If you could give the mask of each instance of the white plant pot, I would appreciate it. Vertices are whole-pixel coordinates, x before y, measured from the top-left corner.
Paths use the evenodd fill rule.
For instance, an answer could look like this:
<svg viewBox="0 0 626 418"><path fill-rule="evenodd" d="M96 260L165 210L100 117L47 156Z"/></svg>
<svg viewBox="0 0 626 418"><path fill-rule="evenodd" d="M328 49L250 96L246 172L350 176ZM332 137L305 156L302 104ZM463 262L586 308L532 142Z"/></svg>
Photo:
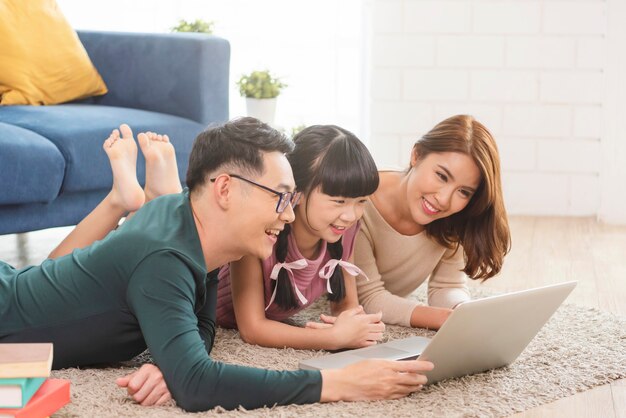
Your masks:
<svg viewBox="0 0 626 418"><path fill-rule="evenodd" d="M277 98L266 99L262 99L246 98L247 114L248 116L256 118L270 125L274 124L275 115Z"/></svg>

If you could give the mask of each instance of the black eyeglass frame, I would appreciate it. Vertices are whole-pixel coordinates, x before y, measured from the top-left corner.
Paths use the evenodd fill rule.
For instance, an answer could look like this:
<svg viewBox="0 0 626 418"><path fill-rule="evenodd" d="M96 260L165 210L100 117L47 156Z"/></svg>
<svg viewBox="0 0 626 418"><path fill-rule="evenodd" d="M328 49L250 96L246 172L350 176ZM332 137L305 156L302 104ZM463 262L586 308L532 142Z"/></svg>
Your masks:
<svg viewBox="0 0 626 418"><path fill-rule="evenodd" d="M228 173L228 176L239 179L279 196L279 199L277 203L276 210L277 213L283 213L289 203L293 209L299 201L301 197L301 192L297 191L289 192L280 192L269 187L262 185L237 174ZM217 178L211 178L210 181L215 182Z"/></svg>

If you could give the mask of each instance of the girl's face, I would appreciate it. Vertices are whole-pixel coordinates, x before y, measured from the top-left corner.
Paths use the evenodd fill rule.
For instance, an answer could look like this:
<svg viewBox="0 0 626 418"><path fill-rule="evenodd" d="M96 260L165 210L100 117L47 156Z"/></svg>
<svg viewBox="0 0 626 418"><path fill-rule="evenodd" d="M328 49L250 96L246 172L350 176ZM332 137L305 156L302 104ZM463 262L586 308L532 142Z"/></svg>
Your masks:
<svg viewBox="0 0 626 418"><path fill-rule="evenodd" d="M478 167L470 156L456 152L432 153L420 159L414 150L412 155L411 162L412 169L409 173L407 188L407 197L412 220L421 225L425 225L435 220L447 217L459 212L465 208L480 185L481 175Z"/></svg>
<svg viewBox="0 0 626 418"><path fill-rule="evenodd" d="M321 192L320 187L316 187L308 196L303 196L296 208L296 222L301 222L310 234L330 243L336 242L340 239L347 229L352 226L362 217L367 196L352 198L333 196L328 195Z"/></svg>

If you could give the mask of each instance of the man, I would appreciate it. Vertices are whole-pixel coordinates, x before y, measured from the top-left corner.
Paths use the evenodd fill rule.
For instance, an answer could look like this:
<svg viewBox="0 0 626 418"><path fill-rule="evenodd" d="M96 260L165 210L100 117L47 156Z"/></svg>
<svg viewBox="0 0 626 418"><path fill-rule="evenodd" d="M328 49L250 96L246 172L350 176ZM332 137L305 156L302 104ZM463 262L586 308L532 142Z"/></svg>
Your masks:
<svg viewBox="0 0 626 418"><path fill-rule="evenodd" d="M285 155L293 146L282 134L253 118L242 118L207 130L199 135L192 150L187 178L188 192L161 196L146 204L118 229L102 240L54 260L47 260L41 265L18 270L0 262L0 342L27 342L52 341L55 345L54 368L127 360L148 347L158 367L145 366L132 375L117 381L144 404L161 403L171 393L179 406L188 411L202 411L216 406L253 408L267 405L342 400L388 399L401 397L421 388L427 379L418 372L433 368L431 363L418 361L396 362L368 360L343 369L322 371L271 371L214 362L209 356L215 335L215 311L218 267L246 255L268 258L276 239L275 232L294 219L291 202L295 200L294 180Z"/></svg>

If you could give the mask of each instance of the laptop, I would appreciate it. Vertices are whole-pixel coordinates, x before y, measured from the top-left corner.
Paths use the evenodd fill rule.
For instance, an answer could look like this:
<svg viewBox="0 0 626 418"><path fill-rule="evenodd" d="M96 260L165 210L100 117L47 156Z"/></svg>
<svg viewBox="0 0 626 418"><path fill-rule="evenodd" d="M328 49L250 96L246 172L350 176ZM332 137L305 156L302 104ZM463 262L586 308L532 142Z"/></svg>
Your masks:
<svg viewBox="0 0 626 418"><path fill-rule="evenodd" d="M465 302L457 307L432 339L418 336L396 340L364 348L345 351L304 360L298 364L301 369L318 369L340 368L368 358L379 358L393 360L411 360L417 358L433 362L435 366L432 371L425 372L429 384L445 379L477 373L511 364L521 353L576 286L576 281L563 283Z"/></svg>

